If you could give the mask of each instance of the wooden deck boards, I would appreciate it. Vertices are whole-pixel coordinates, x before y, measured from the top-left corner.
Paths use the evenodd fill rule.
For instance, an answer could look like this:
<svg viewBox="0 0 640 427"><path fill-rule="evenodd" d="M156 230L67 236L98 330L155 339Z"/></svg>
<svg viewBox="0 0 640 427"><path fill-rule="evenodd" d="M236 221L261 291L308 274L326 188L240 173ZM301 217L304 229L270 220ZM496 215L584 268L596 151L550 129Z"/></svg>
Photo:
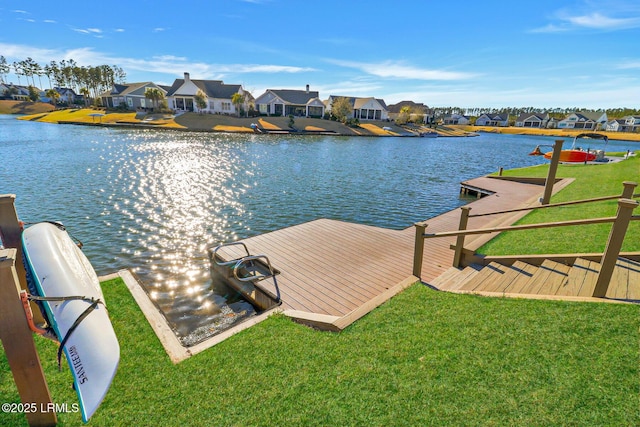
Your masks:
<svg viewBox="0 0 640 427"><path fill-rule="evenodd" d="M402 230L394 230L327 219L320 219L282 229L242 240L253 254L263 254L268 256L273 266L281 272L277 277L285 312L315 314L326 319L340 318L344 320L354 317L353 313L365 307L375 308L371 302L381 303L381 295L393 295L399 283L404 283L412 274L415 228L411 226ZM488 190L494 193L471 203L472 213L478 213L529 206L539 198L543 191L542 186L483 177L465 182L469 185ZM423 270L423 281L430 281L451 267L454 255L449 246L455 242L455 238L425 239ZM449 231L457 229L461 210L456 209L428 220L427 232ZM504 215L470 218L468 229L514 221L521 216ZM229 259L239 256L238 246L220 251L222 258ZM266 280L260 284L273 292L273 284Z"/></svg>

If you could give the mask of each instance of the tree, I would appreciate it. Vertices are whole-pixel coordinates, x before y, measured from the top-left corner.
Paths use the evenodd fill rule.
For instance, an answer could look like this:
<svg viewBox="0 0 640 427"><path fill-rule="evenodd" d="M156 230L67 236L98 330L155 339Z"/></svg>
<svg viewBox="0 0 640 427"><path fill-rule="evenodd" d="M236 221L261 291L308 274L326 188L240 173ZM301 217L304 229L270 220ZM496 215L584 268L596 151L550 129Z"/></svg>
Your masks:
<svg viewBox="0 0 640 427"><path fill-rule="evenodd" d="M0 82L4 83L5 81L6 83L6 77L10 71L10 66L4 56L0 56Z"/></svg>
<svg viewBox="0 0 640 427"><path fill-rule="evenodd" d="M395 121L398 124L405 124L409 121L411 114L411 110L409 106L403 106L400 110L398 116Z"/></svg>
<svg viewBox="0 0 640 427"><path fill-rule="evenodd" d="M145 91L145 98L150 99L152 102L153 107L154 111L158 108L159 104L159 102L163 100L164 99L164 95L162 91L160 89L156 88L147 88Z"/></svg>
<svg viewBox="0 0 640 427"><path fill-rule="evenodd" d="M349 99L345 97L338 97L333 100L331 107L331 114L335 120L339 121L342 123L346 123L348 119L350 119L353 113L353 107Z"/></svg>
<svg viewBox="0 0 640 427"><path fill-rule="evenodd" d="M198 90L197 94L195 96L195 101L198 108L200 112L206 108L207 106L207 99L206 95L202 90Z"/></svg>
<svg viewBox="0 0 640 427"><path fill-rule="evenodd" d="M35 102L39 100L39 93L37 89L33 86L30 85L28 88L29 94L29 99L33 102Z"/></svg>
<svg viewBox="0 0 640 427"><path fill-rule="evenodd" d="M231 98L232 103L235 107L239 118L240 117L241 109L245 101L245 95L238 92L238 93L233 94Z"/></svg>
<svg viewBox="0 0 640 427"><path fill-rule="evenodd" d="M50 99L50 103L55 107L60 97L60 95L55 89L51 88L46 91L45 95Z"/></svg>
<svg viewBox="0 0 640 427"><path fill-rule="evenodd" d="M89 103L90 91L85 87L84 87L80 89L80 93L82 94L84 99L84 103L85 107L88 107Z"/></svg>

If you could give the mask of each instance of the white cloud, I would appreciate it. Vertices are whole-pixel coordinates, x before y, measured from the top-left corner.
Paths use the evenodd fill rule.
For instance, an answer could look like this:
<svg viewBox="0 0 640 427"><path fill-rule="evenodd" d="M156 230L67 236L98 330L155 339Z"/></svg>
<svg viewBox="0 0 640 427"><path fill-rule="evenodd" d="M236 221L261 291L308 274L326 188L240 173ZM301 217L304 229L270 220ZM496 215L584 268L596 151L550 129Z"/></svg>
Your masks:
<svg viewBox="0 0 640 427"><path fill-rule="evenodd" d="M367 74L379 77L386 78L406 79L415 80L462 80L472 78L478 75L470 73L451 71L419 68L411 66L395 61L388 61L377 63L368 63L328 59L327 61L333 64L348 68L355 68Z"/></svg>
<svg viewBox="0 0 640 427"><path fill-rule="evenodd" d="M640 26L640 18L611 18L596 12L587 15L568 17L565 19L576 26L597 29L621 29L634 28Z"/></svg>

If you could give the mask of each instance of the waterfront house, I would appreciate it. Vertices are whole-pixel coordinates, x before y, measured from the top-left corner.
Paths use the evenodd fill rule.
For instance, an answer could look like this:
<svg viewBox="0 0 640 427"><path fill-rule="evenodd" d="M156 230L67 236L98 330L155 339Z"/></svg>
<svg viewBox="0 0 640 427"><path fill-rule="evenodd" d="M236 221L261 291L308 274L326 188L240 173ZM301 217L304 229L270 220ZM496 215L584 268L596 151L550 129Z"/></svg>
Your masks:
<svg viewBox="0 0 640 427"><path fill-rule="evenodd" d="M504 127L508 126L509 114L507 113L483 113L475 120L475 125L480 126L487 126Z"/></svg>
<svg viewBox="0 0 640 427"><path fill-rule="evenodd" d="M558 129L574 129L597 130L605 127L608 120L606 112L573 112L564 119L558 122Z"/></svg>
<svg viewBox="0 0 640 427"><path fill-rule="evenodd" d="M395 121L404 107L408 107L410 111L410 115L409 117L410 121L418 121L427 124L434 123L434 113L428 106L422 103L417 103L413 101L401 101L401 102L387 106L388 114L389 119Z"/></svg>
<svg viewBox="0 0 640 427"><path fill-rule="evenodd" d="M339 96L331 95L325 102L327 112L331 112L331 107L335 99L340 98L347 98L352 107L352 114L349 118L361 120L376 120L381 121L389 119L389 113L385 102L381 99L377 99L373 97L365 97L367 98L355 97Z"/></svg>
<svg viewBox="0 0 640 427"><path fill-rule="evenodd" d="M151 82L140 82L138 83L114 84L112 90L104 93L100 96L102 100L102 106L109 108L114 108L125 105L127 109L132 110L154 108L152 100L146 98L145 93L147 89L152 88L159 89L162 93L166 95L166 90L162 87Z"/></svg>
<svg viewBox="0 0 640 427"><path fill-rule="evenodd" d="M29 101L29 91L28 87L20 85L15 85L11 83L7 84L3 83L0 83L0 98L15 100L24 101Z"/></svg>
<svg viewBox="0 0 640 427"><path fill-rule="evenodd" d="M624 126L622 130L622 131L627 132L636 132L640 131L640 116L635 115L635 116L629 115L631 116L626 116L622 119L624 119Z"/></svg>
<svg viewBox="0 0 640 427"><path fill-rule="evenodd" d="M306 90L276 89L267 89L263 94L256 98L255 103L257 109L260 114L272 116L288 116L290 115L304 117L323 117L325 110L325 105L319 98L319 92L309 90L309 85L306 85Z"/></svg>
<svg viewBox="0 0 640 427"><path fill-rule="evenodd" d="M607 131L615 132L619 132L623 129L625 124L625 120L623 119L612 119L607 122L605 129Z"/></svg>
<svg viewBox="0 0 640 427"><path fill-rule="evenodd" d="M60 103L66 103L68 106L77 102L84 102L84 96L76 94L74 90L69 88L54 87L53 89L59 94L57 102ZM50 103L51 100L46 94L47 91L39 91L40 101L43 102Z"/></svg>
<svg viewBox="0 0 640 427"><path fill-rule="evenodd" d="M176 79L171 87L167 90L167 99L169 108L178 111L193 111L217 114L236 115L238 111L232 100L233 95L237 93L244 96L244 102L240 107L241 112L249 110L253 105L254 99L250 92L246 91L240 84L226 84L219 80L207 80L191 79L189 73L185 72L183 79ZM203 94L206 100L206 106L201 109L197 106L196 99L198 93Z"/></svg>
<svg viewBox="0 0 640 427"><path fill-rule="evenodd" d="M467 117L463 115L454 113L446 116L444 116L442 120L444 125L469 125L471 120Z"/></svg>
<svg viewBox="0 0 640 427"><path fill-rule="evenodd" d="M515 127L540 128L548 128L548 123L550 118L548 113L523 113L518 116L515 122Z"/></svg>

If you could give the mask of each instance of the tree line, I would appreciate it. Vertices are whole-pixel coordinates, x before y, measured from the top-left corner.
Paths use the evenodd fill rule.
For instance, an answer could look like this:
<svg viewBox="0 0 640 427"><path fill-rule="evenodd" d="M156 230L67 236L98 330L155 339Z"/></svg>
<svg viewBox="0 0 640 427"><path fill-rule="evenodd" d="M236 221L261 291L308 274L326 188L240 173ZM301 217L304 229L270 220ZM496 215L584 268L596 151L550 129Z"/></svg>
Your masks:
<svg viewBox="0 0 640 427"><path fill-rule="evenodd" d="M41 65L30 57L21 61L8 62L4 56L0 55L0 82L5 83L8 75L12 70L18 80L18 85L21 85L20 77L24 77L28 86L43 88L42 77L47 77L50 89L54 87L72 89L75 93L82 94L86 97L99 98L100 94L113 88L113 84L123 84L126 80L126 74L122 68L116 65L80 66L72 59L58 61L52 61L45 65ZM34 79L38 77L38 86Z"/></svg>

